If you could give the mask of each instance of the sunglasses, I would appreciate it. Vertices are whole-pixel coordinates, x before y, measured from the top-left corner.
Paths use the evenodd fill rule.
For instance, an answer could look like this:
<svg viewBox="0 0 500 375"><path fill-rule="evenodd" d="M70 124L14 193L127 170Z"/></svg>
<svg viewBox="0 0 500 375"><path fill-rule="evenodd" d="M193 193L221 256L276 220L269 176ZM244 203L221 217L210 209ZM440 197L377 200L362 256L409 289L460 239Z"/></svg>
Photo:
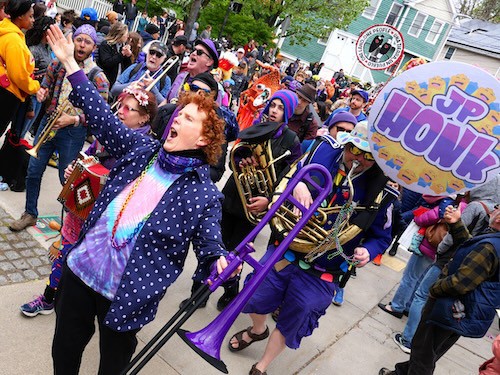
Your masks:
<svg viewBox="0 0 500 375"><path fill-rule="evenodd" d="M190 84L186 83L184 86L184 91L199 92L203 92L207 94L211 94L211 90L209 89L203 88L198 86L198 85L190 83L192 84Z"/></svg>
<svg viewBox="0 0 500 375"><path fill-rule="evenodd" d="M149 50L149 54L153 56L155 56L159 58L163 57L164 55L164 54L158 51L153 50Z"/></svg>
<svg viewBox="0 0 500 375"><path fill-rule="evenodd" d="M335 128L339 131L344 132L351 133L352 130L351 129L347 129L339 126L338 125L334 125Z"/></svg>
<svg viewBox="0 0 500 375"><path fill-rule="evenodd" d="M133 108L128 105L121 103L119 103L117 107L119 111L119 109L123 109L123 113L126 115L130 112L141 112L137 109Z"/></svg>
<svg viewBox="0 0 500 375"><path fill-rule="evenodd" d="M369 152L364 151L355 146L351 144L350 146L350 150L349 150L353 155L357 156L363 154L364 159L367 161L375 161L375 160L372 154Z"/></svg>
<svg viewBox="0 0 500 375"><path fill-rule="evenodd" d="M206 55L208 58L212 59L212 58L209 54L205 52L201 49L200 49L197 48L193 49L192 53L194 53L198 56Z"/></svg>

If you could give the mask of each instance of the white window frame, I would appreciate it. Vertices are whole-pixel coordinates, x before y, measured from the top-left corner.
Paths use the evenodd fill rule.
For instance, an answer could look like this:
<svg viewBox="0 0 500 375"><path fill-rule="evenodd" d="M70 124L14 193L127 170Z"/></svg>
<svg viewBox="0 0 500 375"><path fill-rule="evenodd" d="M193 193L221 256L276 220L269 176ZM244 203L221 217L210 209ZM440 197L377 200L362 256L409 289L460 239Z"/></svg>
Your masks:
<svg viewBox="0 0 500 375"><path fill-rule="evenodd" d="M443 30L445 23L437 19L435 19L429 30L425 40L429 43L433 45L435 45L439 38ZM439 23L440 25L439 29L437 31L434 35L435 35L434 40L431 39L430 36L432 32L431 32L436 23Z"/></svg>
<svg viewBox="0 0 500 375"><path fill-rule="evenodd" d="M388 18L392 11L395 6L399 6L400 7L398 13L397 13L393 24L390 25L394 26L396 25L400 15L401 15L401 13L404 8L405 7L401 4L396 2L394 2L391 6L390 10L387 15L385 19L384 23L387 23Z"/></svg>
<svg viewBox="0 0 500 375"><path fill-rule="evenodd" d="M371 0L370 2L370 6L366 8L365 9L362 14L363 17L368 19L373 20L375 17L377 13L382 0L374 0L376 1L376 5L374 6L371 5ZM371 15L365 13L367 8L373 8L373 14Z"/></svg>
<svg viewBox="0 0 500 375"><path fill-rule="evenodd" d="M420 35L425 26L426 20L427 22L428 15L425 14L417 11L411 25L410 26L408 30L408 35L418 38ZM410 32L411 30L414 26L416 20L419 15L425 16L424 17L421 26L416 34L414 34Z"/></svg>
<svg viewBox="0 0 500 375"><path fill-rule="evenodd" d="M317 44L324 45L322 46L327 46L329 37L325 37L327 38L320 38L317 40Z"/></svg>

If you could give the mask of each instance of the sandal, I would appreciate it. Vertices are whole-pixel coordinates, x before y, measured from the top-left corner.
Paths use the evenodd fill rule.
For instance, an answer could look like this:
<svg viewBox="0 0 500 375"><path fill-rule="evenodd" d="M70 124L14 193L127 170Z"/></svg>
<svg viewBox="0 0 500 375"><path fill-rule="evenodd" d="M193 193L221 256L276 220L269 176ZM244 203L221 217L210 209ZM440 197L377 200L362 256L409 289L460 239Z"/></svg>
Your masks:
<svg viewBox="0 0 500 375"><path fill-rule="evenodd" d="M269 330L267 326L266 329L262 334L256 334L251 332L252 326L251 326L246 329L240 331L233 335L228 344L230 352L237 352L242 350L246 348L252 344L252 343L266 339L269 335ZM248 342L243 340L243 334L246 332L252 341ZM233 347L231 342L234 337L238 343L238 347Z"/></svg>
<svg viewBox="0 0 500 375"><path fill-rule="evenodd" d="M256 368L257 363L255 363L252 367L249 373L249 375L267 375L267 373L266 371L262 372Z"/></svg>

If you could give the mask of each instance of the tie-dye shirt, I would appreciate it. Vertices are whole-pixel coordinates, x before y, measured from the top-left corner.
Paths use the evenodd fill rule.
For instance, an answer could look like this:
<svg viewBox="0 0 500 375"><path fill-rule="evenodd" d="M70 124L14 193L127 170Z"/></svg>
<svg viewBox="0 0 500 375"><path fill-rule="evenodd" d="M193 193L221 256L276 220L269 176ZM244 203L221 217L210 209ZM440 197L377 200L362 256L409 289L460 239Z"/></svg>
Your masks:
<svg viewBox="0 0 500 375"><path fill-rule="evenodd" d="M111 234L116 219L128 194L136 181L133 181L110 203L94 227L89 230L84 238L76 248L71 251L68 257L68 266L83 282L95 291L112 301L115 295L135 242L135 237L118 251L111 244ZM123 244L135 230L145 216L152 212L170 186L180 175L167 172L159 167L156 161L138 186L136 191L132 196L119 222L115 237L116 244Z"/></svg>

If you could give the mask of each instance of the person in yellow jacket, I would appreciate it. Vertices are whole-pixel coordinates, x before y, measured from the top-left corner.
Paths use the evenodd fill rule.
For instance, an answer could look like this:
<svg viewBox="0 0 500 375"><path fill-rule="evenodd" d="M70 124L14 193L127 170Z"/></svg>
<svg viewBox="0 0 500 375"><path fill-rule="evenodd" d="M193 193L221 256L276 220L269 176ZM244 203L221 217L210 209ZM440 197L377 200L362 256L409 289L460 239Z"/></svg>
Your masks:
<svg viewBox="0 0 500 375"><path fill-rule="evenodd" d="M4 18L0 23L0 112L2 115L0 119L0 136L2 136L8 125L16 113L21 102L24 101L27 95L34 94L40 89L40 83L33 78L33 74L35 66L33 57L26 45L24 34L22 30L30 30L33 26L34 22L32 2L29 0L10 0L5 7L5 11L11 18Z"/></svg>

